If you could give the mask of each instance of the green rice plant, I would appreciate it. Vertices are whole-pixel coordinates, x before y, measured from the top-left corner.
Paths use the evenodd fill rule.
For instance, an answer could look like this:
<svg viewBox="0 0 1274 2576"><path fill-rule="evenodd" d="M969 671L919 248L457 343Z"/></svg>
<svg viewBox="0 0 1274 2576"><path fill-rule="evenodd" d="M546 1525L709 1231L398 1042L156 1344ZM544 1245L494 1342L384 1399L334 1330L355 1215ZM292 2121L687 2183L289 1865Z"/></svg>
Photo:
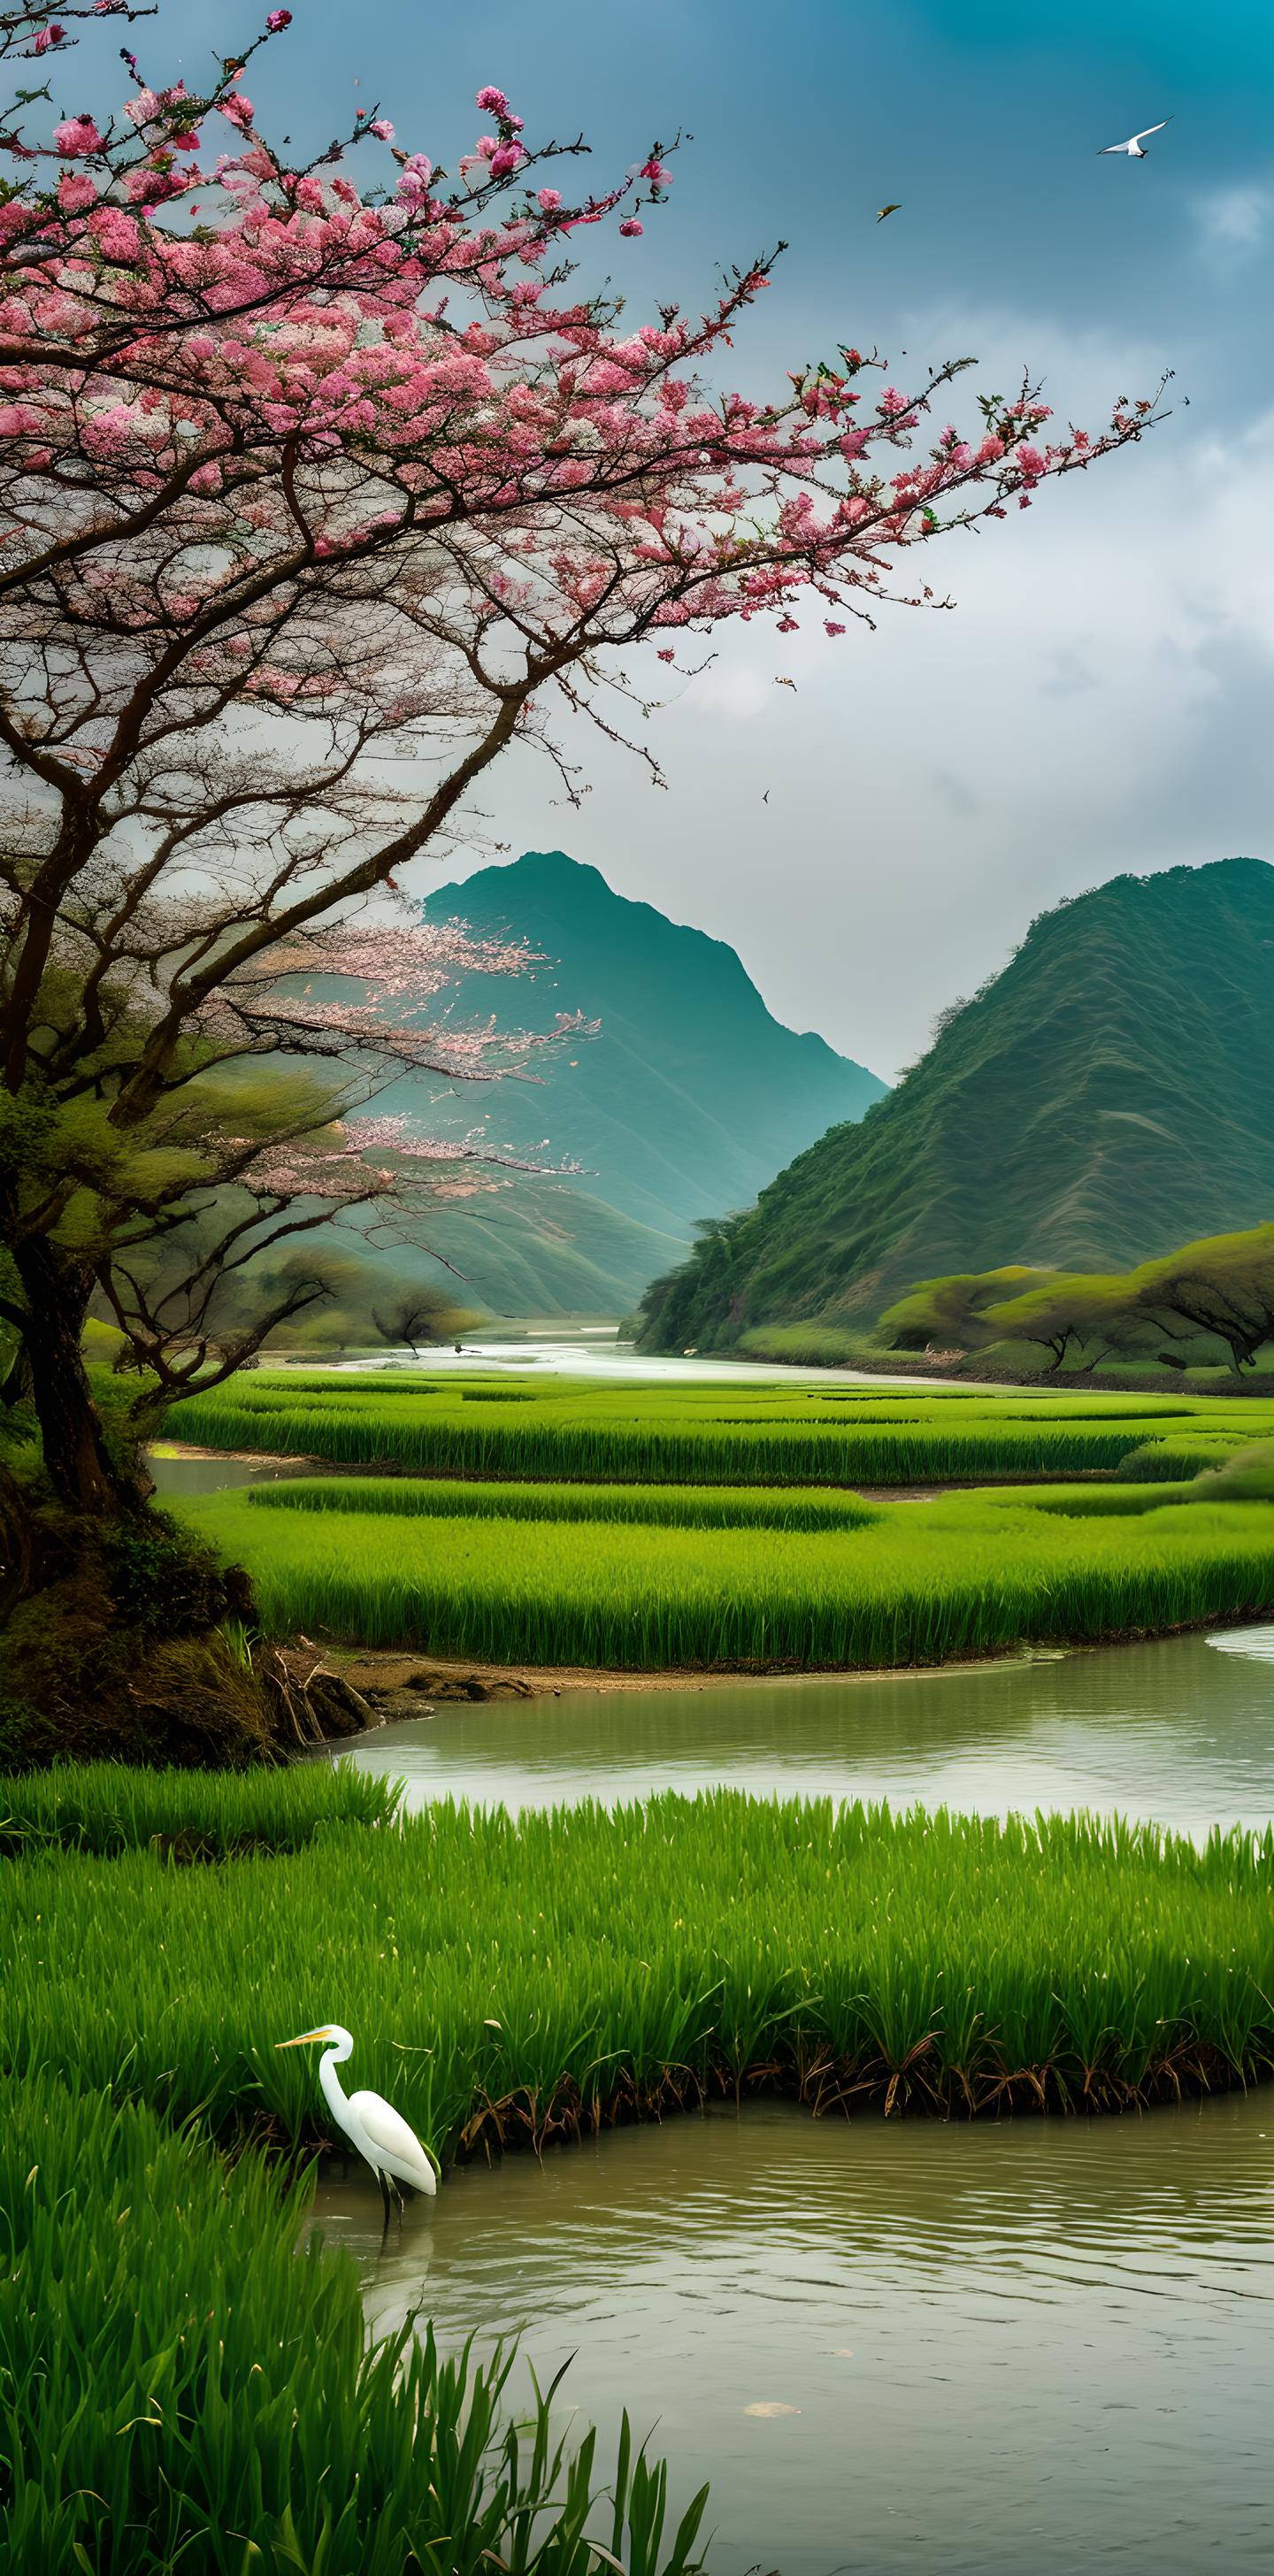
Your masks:
<svg viewBox="0 0 1274 2576"><path fill-rule="evenodd" d="M482 2576L491 2568L580 2576L617 2565L631 2576L689 2576L706 2490L667 2535L665 2471L634 2452L627 2421L609 2494L597 2478L595 2434L567 2443L552 2430L549 2392L519 2424L505 2407L512 2353L444 2360L416 2319L367 2349L356 2271L344 2254L296 2244L308 2214L308 2184L281 2193L259 2154L247 2153L230 2172L198 2135L167 2130L147 2107L74 2092L57 2076L38 2070L10 2088L0 2140L0 2382L4 2389L0 2527L6 2576L55 2576L79 2569L128 2576L259 2569L263 2576L402 2576L413 2567Z"/></svg>
<svg viewBox="0 0 1274 2576"><path fill-rule="evenodd" d="M390 1464L414 1474L657 1484L902 1484L1114 1472L1132 1452L1154 1456L1176 1436L1225 1451L1269 1428L1269 1406L1184 1399L947 1392L734 1384L681 1387L553 1382L410 1385L390 1375L355 1373L300 1378L263 1372L195 1397L173 1413L173 1428L211 1447L310 1455L349 1465ZM1175 1459L1165 1471L1178 1478L1192 1470Z"/></svg>
<svg viewBox="0 0 1274 2576"><path fill-rule="evenodd" d="M57 2064L75 2089L140 2099L176 2123L196 2114L226 2142L253 2128L300 2146L325 2133L314 2069L273 2042L332 2016L356 2034L352 2082L382 2089L444 2161L486 2139L544 2139L763 2082L824 2107L874 2097L919 2108L1118 2107L1184 2086L1257 2079L1274 2063L1274 1832L1214 1834L1203 1848L1154 1828L1082 1817L992 1820L719 1793L604 1809L593 1803L512 1817L440 1801L388 1834L342 1829L291 1854L243 1857L217 1869L177 1869L153 1851L32 1853L0 1870L0 2063L11 2078Z"/></svg>
<svg viewBox="0 0 1274 2576"><path fill-rule="evenodd" d="M878 1516L878 1508L854 1494L826 1489L771 1489L527 1483L518 1484L432 1479L331 1477L291 1479L245 1491L244 1500L254 1509L461 1518L647 1524L674 1527L765 1527L815 1530L865 1526ZM1131 1507L1144 1507L1139 1494Z"/></svg>
<svg viewBox="0 0 1274 2576"><path fill-rule="evenodd" d="M1019 1641L1089 1640L1264 1613L1274 1602L1274 1514L1265 1503L1163 1502L1139 1512L1044 1512L1037 1498L1002 1489L879 1506L858 1525L787 1527L735 1519L718 1527L494 1515L265 1508L235 1492L182 1503L182 1517L251 1573L262 1627L278 1635L298 1629L361 1644L512 1661L654 1670L676 1665L834 1667L921 1664L1000 1650Z"/></svg>
<svg viewBox="0 0 1274 2576"><path fill-rule="evenodd" d="M1202 1471L1191 1490L1191 1499L1208 1501L1233 1500L1262 1500L1274 1502L1274 1441L1268 1440L1234 1452L1219 1465Z"/></svg>
<svg viewBox="0 0 1274 2576"><path fill-rule="evenodd" d="M1121 1464L1120 1476L1129 1480L1178 1481L1189 1479L1221 1465L1244 1445L1244 1431L1249 1439L1256 1424L1249 1419L1248 1424L1214 1428L1205 1423L1173 1428L1132 1450Z"/></svg>
<svg viewBox="0 0 1274 2576"><path fill-rule="evenodd" d="M44 1846L63 1846L104 1854L154 1845L187 1859L223 1858L248 1851L294 1851L337 1826L391 1824L398 1810L401 1785L376 1779L347 1762L314 1761L242 1774L191 1769L149 1770L112 1762L63 1763L38 1771L7 1775L0 1784L0 1853L6 1856Z"/></svg>

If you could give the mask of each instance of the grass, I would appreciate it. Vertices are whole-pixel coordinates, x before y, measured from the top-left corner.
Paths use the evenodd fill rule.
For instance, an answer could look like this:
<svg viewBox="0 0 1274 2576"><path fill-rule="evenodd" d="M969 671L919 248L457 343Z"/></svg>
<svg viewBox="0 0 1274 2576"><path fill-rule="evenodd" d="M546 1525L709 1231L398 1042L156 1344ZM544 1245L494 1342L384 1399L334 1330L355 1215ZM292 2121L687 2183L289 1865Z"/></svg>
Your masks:
<svg viewBox="0 0 1274 2576"><path fill-rule="evenodd" d="M717 1794L509 1816L445 1802L411 1817L363 1799L352 1773L311 1766L240 1781L186 1771L125 1783L106 1767L8 1784L14 1852L0 1869L0 2065L7 2085L0 2143L0 2548L11 2576L100 2569L104 2576L248 2576L486 2575L690 2576L706 2497L668 2529L664 2470L634 2453L626 2418L617 2463L604 2482L591 2433L568 2450L553 2439L549 2390L520 2424L505 2403L511 2355L442 2357L417 2319L369 2347L348 2256L305 2244L310 2184L294 2160L326 2134L313 2065L273 2042L332 2015L357 2034L353 2082L382 2087L441 2158L558 2137L763 2086L829 2114L876 2100L888 2110L1112 2109L1270 2075L1274 2059L1274 1834L1214 1833L1204 1848L1153 1828L1079 1817L997 1821ZM177 1852L212 1844L230 1857L179 1867ZM284 2186L269 2145L294 2151Z"/></svg>
<svg viewBox="0 0 1274 2576"><path fill-rule="evenodd" d="M608 2499L600 2488L591 2433L569 2454L551 2436L547 2399L519 2429L503 2406L511 2355L443 2360L414 2320L368 2350L355 2269L346 2256L297 2246L310 2201L306 2184L281 2193L259 2154L247 2153L230 2173L198 2136L168 2129L146 2105L75 2093L43 2069L10 2086L0 2136L0 2374L5 2390L0 2525L7 2576L56 2576L64 2569L142 2576L197 2569L232 2576L395 2576L430 2568L471 2576L502 2568L581 2576L601 2567L590 2530L632 2576L679 2576L689 2568L705 2496L667 2536L664 2471L634 2456L627 2424Z"/></svg>
<svg viewBox="0 0 1274 2576"><path fill-rule="evenodd" d="M390 1516L586 1522L688 1528L747 1526L807 1530L864 1527L879 1517L878 1508L851 1492L828 1489L777 1489L521 1483L372 1477L292 1478L246 1490L243 1498L255 1509Z"/></svg>
<svg viewBox="0 0 1274 2576"><path fill-rule="evenodd" d="M383 2089L444 2161L492 2137L535 2139L760 2082L824 2108L866 2096L956 2110L1124 2104L1189 2084L1243 2081L1270 2071L1274 2039L1274 1835L1214 1834L1206 1849L1152 1828L1069 1817L1007 1822L718 1793L689 1800L669 1794L609 1812L593 1804L512 1818L442 1802L383 1834L347 1826L292 1852L185 1870L142 1848L108 1859L80 1851L35 1852L0 1871L0 2062L11 2080L56 2065L74 2090L140 2100L176 2123L195 2115L224 2142L258 2129L300 2146L323 2119L312 2067L272 2043L331 2016L357 2035L351 2082Z"/></svg>
<svg viewBox="0 0 1274 2576"><path fill-rule="evenodd" d="M1269 1426L1265 1407L1251 1402L1092 1395L1019 1395L753 1383L575 1385L564 1379L467 1383L403 1374L259 1373L181 1404L168 1425L184 1439L215 1448L309 1455L339 1464L392 1466L406 1473L648 1484L907 1484L977 1478L1060 1476L1120 1469L1127 1458L1181 1434L1214 1456L1258 1438ZM1191 1471L1175 1461L1162 1471L1174 1477Z"/></svg>
<svg viewBox="0 0 1274 2576"><path fill-rule="evenodd" d="M994 1651L1019 1640L1085 1640L1262 1613L1274 1599L1274 1515L1263 1501L1190 1502L1148 1494L1121 1508L1114 1489L1052 1489L1053 1511L1039 1508L1043 1498L1005 1488L876 1507L819 1515L820 1496L743 1493L721 1526L680 1526L681 1511L633 1525L605 1503L587 1520L536 1515L537 1488L506 1510L506 1490L471 1488L462 1512L290 1507L291 1486L183 1502L182 1518L250 1572L264 1629L504 1661L652 1670L674 1665L899 1666Z"/></svg>
<svg viewBox="0 0 1274 2576"><path fill-rule="evenodd" d="M107 1854L154 1845L178 1858L221 1859L251 1850L294 1851L338 1826L390 1824L397 1810L399 1790L345 1764L318 1763L246 1773L139 1769L115 1763L58 1764L50 1769L7 1776L0 1785L0 1854L8 1856L50 1846Z"/></svg>

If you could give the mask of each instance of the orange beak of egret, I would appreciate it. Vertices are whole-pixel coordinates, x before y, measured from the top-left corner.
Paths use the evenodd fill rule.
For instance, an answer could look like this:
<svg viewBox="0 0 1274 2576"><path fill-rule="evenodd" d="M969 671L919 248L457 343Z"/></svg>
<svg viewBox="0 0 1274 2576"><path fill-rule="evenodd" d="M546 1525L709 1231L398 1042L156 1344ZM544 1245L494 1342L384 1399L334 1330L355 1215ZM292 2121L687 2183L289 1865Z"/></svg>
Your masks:
<svg viewBox="0 0 1274 2576"><path fill-rule="evenodd" d="M274 2044L276 2048L283 2049L327 2040L331 2035L327 2026L304 2033L285 2041Z"/></svg>

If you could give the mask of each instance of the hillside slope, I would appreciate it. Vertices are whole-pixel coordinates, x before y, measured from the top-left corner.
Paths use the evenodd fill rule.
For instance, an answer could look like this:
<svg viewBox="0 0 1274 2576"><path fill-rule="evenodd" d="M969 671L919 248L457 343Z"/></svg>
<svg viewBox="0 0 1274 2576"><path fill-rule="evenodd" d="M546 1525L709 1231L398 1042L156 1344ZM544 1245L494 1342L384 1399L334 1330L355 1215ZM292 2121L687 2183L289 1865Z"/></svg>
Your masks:
<svg viewBox="0 0 1274 2576"><path fill-rule="evenodd" d="M694 1220L749 1204L777 1168L834 1122L856 1117L885 1090L875 1076L836 1053L817 1035L794 1033L773 1019L732 948L615 894L598 871L558 853L533 853L434 892L422 907L427 921L463 920L478 934L496 930L525 940L551 962L503 988L483 977L461 982L450 999L454 1015L549 1028L559 1012L583 1011L602 1030L541 1064L535 1083L509 1082L489 1091L443 1089L415 1078L395 1086L382 1103L433 1133L467 1133L479 1125L499 1145L576 1160L585 1168L578 1180L515 1179L492 1192L440 1203L429 1241L464 1276L465 1286L499 1313L611 1312L633 1305L649 1280L688 1250Z"/></svg>
<svg viewBox="0 0 1274 2576"><path fill-rule="evenodd" d="M1194 1237L1252 1226L1274 1215L1274 868L1237 858L1142 878L1122 876L1036 920L1012 963L950 1021L922 1060L860 1126L836 1128L785 1169L750 1210L669 1281L647 1309L649 1347L729 1340L745 1326L795 1318L864 1325L918 1279L1021 1262L1082 1270L1124 1268Z"/></svg>

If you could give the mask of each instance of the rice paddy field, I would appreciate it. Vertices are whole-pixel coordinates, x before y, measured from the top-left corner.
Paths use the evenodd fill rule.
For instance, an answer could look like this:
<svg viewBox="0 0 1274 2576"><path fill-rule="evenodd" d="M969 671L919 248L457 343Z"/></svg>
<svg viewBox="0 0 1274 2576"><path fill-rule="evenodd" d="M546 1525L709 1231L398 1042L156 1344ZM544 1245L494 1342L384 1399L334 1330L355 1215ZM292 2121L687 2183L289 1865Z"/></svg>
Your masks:
<svg viewBox="0 0 1274 2576"><path fill-rule="evenodd" d="M893 1389L759 1382L602 1383L397 1373L262 1371L185 1404L171 1419L188 1440L360 1469L204 1497L181 1506L205 1539L249 1568L265 1632L516 1662L654 1671L671 1666L813 1668L931 1663L1027 1641L1090 1640L1260 1613L1274 1597L1274 1513L1257 1493L1210 1494L1209 1475L1260 1437L1270 1406L1258 1402Z"/></svg>
<svg viewBox="0 0 1274 2576"><path fill-rule="evenodd" d="M106 1769L8 1783L7 1856L0 1871L0 2058L8 2088L0 2152L0 2547L14 2576L99 2568L117 2576L175 2576L180 2568L386 2576L426 2567L550 2576L686 2576L700 2564L706 2491L670 2507L667 2475L621 2419L610 2456L522 2368L513 2404L510 2350L440 2352L413 2299L404 2322L368 2337L351 2259L306 2237L314 2177L296 2159L330 2136L311 2064L273 2043L337 2011L358 2035L353 2080L384 2088L442 2160L446 2195L454 2161L726 2099L787 2092L815 2113L1109 2109L1265 2077L1274 2049L1274 1841L1218 1832L1204 1848L1156 1831L1071 1818L999 1823L721 1794L511 1818L448 1803L412 1819L345 1769L311 1765L244 1783L187 1771L127 1792Z"/></svg>
<svg viewBox="0 0 1274 2576"><path fill-rule="evenodd" d="M990 1820L721 1792L509 1815L444 1801L413 1817L333 1822L329 1776L312 1765L286 1779L273 1850L262 1797L256 1851L212 1865L184 1862L151 1840L86 1850L82 1815L67 1814L63 1838L7 1862L0 1876L0 2052L11 2075L55 2066L76 2090L142 2100L177 2123L195 2116L227 2144L254 2128L295 2147L315 2137L314 2069L272 2043L335 2014L359 2034L354 2079L387 2090L444 2163L488 2139L548 2136L726 2089L775 2084L825 2108L855 2096L955 2110L1129 2102L1191 2080L1240 2081L1269 2071L1274 2024L1274 1834L1215 1833L1204 1846L1147 1827L1077 1818ZM204 1833L226 1827L222 1788L196 1772L174 1784L169 1815ZM316 1832L298 1843L295 1779L313 1784Z"/></svg>
<svg viewBox="0 0 1274 2576"><path fill-rule="evenodd" d="M909 1484L1117 1471L1180 1480L1274 1429L1274 1407L1259 1400L973 1393L768 1383L639 1383L447 1376L413 1372L261 1371L184 1402L169 1418L172 1435L213 1448L311 1456L340 1465L381 1466L419 1475L664 1484Z"/></svg>
<svg viewBox="0 0 1274 2576"><path fill-rule="evenodd" d="M170 2576L197 2566L225 2576L405 2576L416 2569L525 2576L687 2576L700 2565L712 2507L643 2454L625 2417L603 2447L503 2350L439 2349L417 2310L369 2338L350 2257L307 2238L315 2150L333 2142L310 2058L274 2043L335 2016L356 2034L350 2085L383 2089L440 2160L443 2206L485 2177L458 2168L702 2107L783 2096L824 2120L941 2117L993 2142L1008 2114L1119 2112L1262 2083L1274 2070L1274 1828L1197 1836L1081 1815L994 1819L723 1790L507 1813L443 1799L407 1814L391 1779L319 1762L242 1777L87 1767L4 1781L0 1806L0 2052L8 2112L0 2143L0 2554L17 2575ZM251 1571L263 1631L544 1664L824 1667L931 1663L1028 1639L1094 1638L1257 1614L1274 1598L1274 1508L1209 1472L1271 1433L1262 1404L755 1385L622 1386L262 1371L175 1411L170 1433L221 1450L314 1459L333 1471L182 1501L186 1523Z"/></svg>
<svg viewBox="0 0 1274 2576"><path fill-rule="evenodd" d="M1163 1488L996 1488L891 1504L807 1489L640 1489L636 1511L628 1489L404 1483L394 1492L335 1479L331 1485L287 1482L183 1505L183 1517L223 1554L249 1567L262 1628L378 1648L406 1648L516 1662L656 1671L675 1666L879 1667L990 1652L1021 1640L1094 1639L1258 1613L1274 1598L1274 1512L1266 1502L1184 1502Z"/></svg>

